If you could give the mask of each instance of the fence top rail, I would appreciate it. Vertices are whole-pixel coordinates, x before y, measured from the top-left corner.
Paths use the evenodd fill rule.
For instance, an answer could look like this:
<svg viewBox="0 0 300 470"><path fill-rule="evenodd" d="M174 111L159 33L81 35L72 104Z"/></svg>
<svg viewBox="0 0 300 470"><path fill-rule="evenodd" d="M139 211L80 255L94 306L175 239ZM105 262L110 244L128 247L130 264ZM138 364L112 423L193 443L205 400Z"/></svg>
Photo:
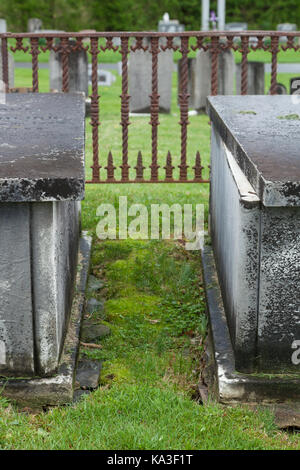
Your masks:
<svg viewBox="0 0 300 470"><path fill-rule="evenodd" d="M126 32L122 31L106 32L58 32L28 33L13 33L9 32L0 34L0 38L59 38L65 38L69 37L80 38L87 38L85 37L94 38L123 37L127 38L132 37L136 38L141 37L197 37L201 38L226 36L227 37L234 37L238 36L243 37L264 37L268 36L275 37L280 37L284 36L293 37L300 37L300 31L290 32L292 31L264 31L255 30L251 31L199 31L173 32L142 31L135 31Z"/></svg>

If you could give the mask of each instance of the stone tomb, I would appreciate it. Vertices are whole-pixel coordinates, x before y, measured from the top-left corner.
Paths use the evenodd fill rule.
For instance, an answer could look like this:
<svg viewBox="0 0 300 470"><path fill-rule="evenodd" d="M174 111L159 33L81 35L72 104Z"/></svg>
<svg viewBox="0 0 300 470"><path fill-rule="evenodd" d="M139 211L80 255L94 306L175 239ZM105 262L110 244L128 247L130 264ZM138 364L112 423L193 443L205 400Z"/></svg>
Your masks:
<svg viewBox="0 0 300 470"><path fill-rule="evenodd" d="M6 104L0 105L0 152L1 156L0 175L0 256L1 263L0 282L0 376L20 378L49 377L57 374L68 328L79 259L78 255L80 234L80 201L84 196L84 102L81 94L11 94L7 95ZM15 383L8 381L4 391L9 394L11 385L15 387L12 396L17 395L21 387L29 387L26 393L30 395L30 383L19 379ZM63 386L63 380L59 380L57 375L55 383L43 382L43 387L48 385L54 393L56 385ZM34 387L40 383L33 380ZM34 393L39 394L39 386Z"/></svg>
<svg viewBox="0 0 300 470"><path fill-rule="evenodd" d="M299 157L300 139L299 127L300 105L290 96L244 96L224 97L218 96L208 98L208 111L212 124L210 218L210 229L214 258L207 263L207 252L204 256L205 275L220 399L224 401L250 400L254 401L300 399L300 339L300 299L299 292L300 270L300 161ZM210 273L215 262L217 278ZM217 295L219 282L221 297ZM297 357L297 343L299 352Z"/></svg>
<svg viewBox="0 0 300 470"><path fill-rule="evenodd" d="M135 113L149 113L151 108L151 100L150 96L152 91L152 55L150 51L137 50L130 53L129 66L129 93L131 97L130 100L130 112ZM169 113L171 108L172 81L173 63L173 51L169 50L164 51L160 50L158 57L158 94L160 95L159 102L159 111L163 113ZM148 42L149 48L151 44Z"/></svg>

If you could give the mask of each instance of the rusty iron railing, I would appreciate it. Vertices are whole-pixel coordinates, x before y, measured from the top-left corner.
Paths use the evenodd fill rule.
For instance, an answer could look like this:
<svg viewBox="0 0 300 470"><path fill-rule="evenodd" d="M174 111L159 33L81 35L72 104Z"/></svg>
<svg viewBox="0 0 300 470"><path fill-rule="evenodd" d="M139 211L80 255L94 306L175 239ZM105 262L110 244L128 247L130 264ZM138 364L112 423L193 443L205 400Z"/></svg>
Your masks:
<svg viewBox="0 0 300 470"><path fill-rule="evenodd" d="M137 182L154 183L166 183L170 182L181 183L206 183L210 181L203 178L200 151L195 152L194 178L189 179L187 171L188 115L189 96L188 91L188 55L190 50L196 51L202 50L211 52L211 95L218 95L218 56L220 52L228 50L238 51L242 54L241 65L241 95L247 94L248 82L248 55L250 51L263 50L271 53L271 81L270 94L276 94L277 76L277 60L280 49L284 51L290 49L299 50L300 32L253 31L241 32L216 31L204 32L193 31L180 33L139 32L59 33L12 33L0 34L2 57L3 80L8 92L8 50L28 52L32 55L32 92L39 92L38 70L40 53L53 50L62 54L62 92L68 92L69 82L69 68L68 57L70 52L83 50L91 54L92 78L91 109L91 118L93 150L92 179L87 183L133 183ZM135 179L130 179L128 157L128 137L129 117L128 60L130 52L138 49L151 52L152 56L152 91L150 97L150 124L152 129L151 144L151 175L149 180L143 179L144 168L141 151L138 154ZM175 179L173 175L174 168L170 152L166 155L165 178L159 178L158 151L159 106L158 81L158 55L161 49L181 52L181 65L182 69L179 98L181 137L181 149L179 169L179 178ZM122 65L121 119L122 133L122 150L121 179L116 181L114 174L116 169L111 152L108 153L107 166L102 166L99 157L99 124L98 65L98 54L108 50L120 53ZM121 38L121 47L114 45L113 38ZM100 173L101 168L107 172L107 176L104 180ZM281 36L286 38L285 44L280 46L279 40ZM8 45L8 39L15 39L15 45ZM45 44L40 46L39 39L45 39ZM159 38L165 38L163 45L159 43ZM148 45L144 44L143 38L148 38ZM180 39L180 46L176 44L175 38ZM75 40L74 44L69 44L69 39Z"/></svg>

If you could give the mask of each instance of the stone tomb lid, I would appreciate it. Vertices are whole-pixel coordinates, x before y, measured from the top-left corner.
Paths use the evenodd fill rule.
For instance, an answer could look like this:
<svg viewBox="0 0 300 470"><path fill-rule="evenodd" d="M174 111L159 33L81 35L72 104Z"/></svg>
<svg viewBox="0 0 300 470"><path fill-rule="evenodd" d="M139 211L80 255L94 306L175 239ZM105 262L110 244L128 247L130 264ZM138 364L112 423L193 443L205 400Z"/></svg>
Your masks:
<svg viewBox="0 0 300 470"><path fill-rule="evenodd" d="M265 206L300 206L300 101L292 96L269 96L216 96L207 98L207 111L214 125Z"/></svg>
<svg viewBox="0 0 300 470"><path fill-rule="evenodd" d="M81 200L84 196L84 183L85 179L84 162L85 120L85 106L83 94L79 93L30 93L22 94L8 93L5 97L5 104L0 104L0 202L9 202L72 200Z"/></svg>

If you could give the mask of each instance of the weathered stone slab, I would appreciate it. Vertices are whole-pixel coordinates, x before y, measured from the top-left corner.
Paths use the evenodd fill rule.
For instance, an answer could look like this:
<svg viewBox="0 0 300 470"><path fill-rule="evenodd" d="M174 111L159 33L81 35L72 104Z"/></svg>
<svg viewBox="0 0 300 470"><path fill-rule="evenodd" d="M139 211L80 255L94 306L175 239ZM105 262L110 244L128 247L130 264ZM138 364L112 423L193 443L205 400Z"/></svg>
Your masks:
<svg viewBox="0 0 300 470"><path fill-rule="evenodd" d="M88 285L88 291L90 292L94 292L99 290L104 287L104 282L96 277L92 275L89 276Z"/></svg>
<svg viewBox="0 0 300 470"><path fill-rule="evenodd" d="M87 306L86 307L87 313L92 314L95 312L102 313L104 312L104 301L98 301L98 300L94 298L90 298L87 302Z"/></svg>
<svg viewBox="0 0 300 470"><path fill-rule="evenodd" d="M79 94L46 94L40 93L16 94L12 93L6 95L6 103L0 105L0 202L13 202L79 200L84 198L84 119L85 113L83 96Z"/></svg>
<svg viewBox="0 0 300 470"><path fill-rule="evenodd" d="M85 342L94 342L110 335L112 333L111 332L110 328L106 325L102 324L98 324L85 320L83 324L82 331L82 340Z"/></svg>
<svg viewBox="0 0 300 470"><path fill-rule="evenodd" d="M100 377L100 373L102 368L102 363L98 361L94 361L85 359L83 359L78 362L76 376L76 383L81 389L86 390L86 389L93 390L97 388L99 384Z"/></svg>

